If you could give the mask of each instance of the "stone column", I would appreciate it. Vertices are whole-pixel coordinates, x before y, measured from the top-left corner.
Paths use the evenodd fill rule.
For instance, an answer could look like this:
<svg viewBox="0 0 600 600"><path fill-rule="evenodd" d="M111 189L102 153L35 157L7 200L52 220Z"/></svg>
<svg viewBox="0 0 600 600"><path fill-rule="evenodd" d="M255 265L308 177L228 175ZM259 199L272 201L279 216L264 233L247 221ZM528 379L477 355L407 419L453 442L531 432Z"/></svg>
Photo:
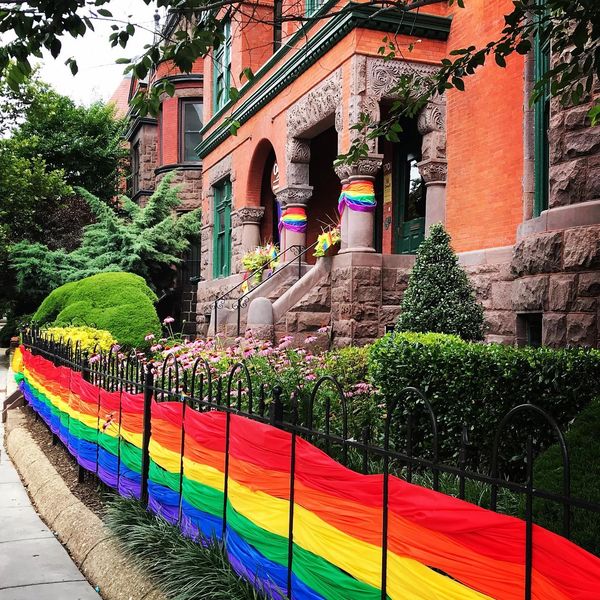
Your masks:
<svg viewBox="0 0 600 600"><path fill-rule="evenodd" d="M355 252L376 252L373 246L375 211L366 212L355 210L346 205L341 218L341 248L340 253ZM342 186L361 180L366 180L374 183L376 174L382 163L382 155L373 155L358 161L355 165L343 165L336 168L336 172L341 179Z"/></svg>
<svg viewBox="0 0 600 600"><path fill-rule="evenodd" d="M446 158L445 105L443 97L435 96L425 107L419 115L417 122L418 129L422 136L422 160L418 165L419 171L424 180L427 191L426 201L425 230L426 235L431 225L439 222L445 224L447 163Z"/></svg>
<svg viewBox="0 0 600 600"><path fill-rule="evenodd" d="M241 244L243 254L254 249L261 244L260 231L260 224L265 212L265 207L243 207L238 210L238 214L242 225Z"/></svg>
<svg viewBox="0 0 600 600"><path fill-rule="evenodd" d="M426 192L425 234L427 234L430 226L436 223L445 223L447 161L444 159L430 159L418 163L419 171L425 182Z"/></svg>
<svg viewBox="0 0 600 600"><path fill-rule="evenodd" d="M313 187L306 185L296 185L280 190L277 194L277 200L281 205L282 215L286 209L293 208L301 208L306 212L307 205L312 195ZM281 250L284 251L293 246L297 246L306 247L306 229L302 232L295 231L282 227L281 230ZM294 259L298 255L291 250L283 256L283 262L288 262Z"/></svg>

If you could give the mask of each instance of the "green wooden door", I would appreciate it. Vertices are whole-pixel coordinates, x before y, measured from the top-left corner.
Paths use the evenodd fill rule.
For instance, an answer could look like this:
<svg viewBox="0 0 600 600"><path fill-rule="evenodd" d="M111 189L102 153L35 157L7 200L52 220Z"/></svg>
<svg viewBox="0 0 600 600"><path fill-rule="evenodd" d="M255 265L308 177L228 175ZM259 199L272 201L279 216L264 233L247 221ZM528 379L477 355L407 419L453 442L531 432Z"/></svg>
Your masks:
<svg viewBox="0 0 600 600"><path fill-rule="evenodd" d="M401 254L414 254L424 238L425 230L426 187L423 180L419 173L415 156L400 149L396 154L395 160L394 201L395 205L394 212L396 216L395 231L395 252Z"/></svg>

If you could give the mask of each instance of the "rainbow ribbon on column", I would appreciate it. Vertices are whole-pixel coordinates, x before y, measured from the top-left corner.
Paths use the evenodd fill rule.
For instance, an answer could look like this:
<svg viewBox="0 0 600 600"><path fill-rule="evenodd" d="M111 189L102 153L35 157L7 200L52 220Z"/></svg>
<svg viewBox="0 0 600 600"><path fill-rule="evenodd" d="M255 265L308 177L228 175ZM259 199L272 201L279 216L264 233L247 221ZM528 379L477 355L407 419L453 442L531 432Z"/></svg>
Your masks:
<svg viewBox="0 0 600 600"><path fill-rule="evenodd" d="M284 210L282 213L279 224L279 231L283 228L290 231L301 233L305 233L307 225L307 218L305 209L302 207L291 207Z"/></svg>
<svg viewBox="0 0 600 600"><path fill-rule="evenodd" d="M375 211L376 205L373 180L355 180L343 185L338 204L338 211L341 216L346 206L353 210L363 212L371 212Z"/></svg>

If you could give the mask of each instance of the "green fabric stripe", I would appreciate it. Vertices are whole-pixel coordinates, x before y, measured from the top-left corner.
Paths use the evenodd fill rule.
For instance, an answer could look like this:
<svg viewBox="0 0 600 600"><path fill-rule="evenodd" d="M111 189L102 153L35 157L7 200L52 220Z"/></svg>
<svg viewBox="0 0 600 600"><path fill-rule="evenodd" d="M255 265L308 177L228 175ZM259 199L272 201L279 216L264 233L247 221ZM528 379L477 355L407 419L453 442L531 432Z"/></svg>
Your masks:
<svg viewBox="0 0 600 600"><path fill-rule="evenodd" d="M161 467L150 458L149 475L149 479L155 483L167 487L176 492L179 492L180 484L180 477L179 473L172 473L166 470Z"/></svg>
<svg viewBox="0 0 600 600"><path fill-rule="evenodd" d="M352 597L368 600L380 600L381 591L363 582L357 580L322 558L294 544L293 555L293 571L298 577L319 594L331 600L347 600ZM247 542L268 559L281 565L287 566L288 546L288 539L274 534L259 527L238 512L228 503L227 521L230 526ZM191 505L210 514L222 517L223 493L215 489L184 477L183 490L183 498Z"/></svg>
<svg viewBox="0 0 600 600"><path fill-rule="evenodd" d="M141 473L142 456L142 450L124 440L121 440L121 461L127 468L138 473Z"/></svg>

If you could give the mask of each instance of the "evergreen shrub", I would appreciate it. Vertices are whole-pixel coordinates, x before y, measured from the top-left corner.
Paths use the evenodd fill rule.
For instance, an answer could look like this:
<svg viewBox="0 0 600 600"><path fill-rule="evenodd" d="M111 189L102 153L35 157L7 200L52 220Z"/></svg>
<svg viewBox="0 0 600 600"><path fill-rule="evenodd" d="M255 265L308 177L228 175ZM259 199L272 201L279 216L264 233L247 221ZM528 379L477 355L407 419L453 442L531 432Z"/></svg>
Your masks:
<svg viewBox="0 0 600 600"><path fill-rule="evenodd" d="M402 302L402 311L395 328L401 331L428 332L455 334L467 340L483 340L483 308L476 300L474 290L450 245L450 237L441 224L431 225L428 236L417 249L416 258Z"/></svg>
<svg viewBox="0 0 600 600"><path fill-rule="evenodd" d="M89 326L108 331L121 345L129 347L142 347L145 343L144 337L149 333L160 335L161 327L154 305L157 300L156 296L141 277L130 273L120 272L109 272L96 275L62 285L47 296L33 316L33 321L40 325L50 324L56 326Z"/></svg>
<svg viewBox="0 0 600 600"><path fill-rule="evenodd" d="M578 415L566 435L566 439L571 465L571 495L591 502L600 503L600 402L596 399ZM563 494L563 469L562 454L557 443L543 453L534 463L534 486L539 489ZM600 556L600 514L577 508L571 510L571 539L589 551ZM554 502L535 498L533 507L535 523L562 535L563 513L563 506Z"/></svg>
<svg viewBox="0 0 600 600"><path fill-rule="evenodd" d="M467 424L472 445L482 453L478 461L480 467L488 467L493 437L502 417L514 406L530 402L549 412L564 432L570 421L600 393L600 351L582 348L560 349L503 346L464 342L458 336L392 332L374 343L369 356L369 377L387 402L397 399L400 407L409 407L409 401L399 393L407 386L415 386L423 391L433 406L439 428L442 460L454 460L458 456L463 424ZM504 472L523 465L522 453L525 449L526 432L532 429L522 418L518 418L503 436L501 450L506 460L501 465ZM544 425L534 430L540 432L539 442L543 448L554 442L550 428ZM418 431L428 430L424 421Z"/></svg>

